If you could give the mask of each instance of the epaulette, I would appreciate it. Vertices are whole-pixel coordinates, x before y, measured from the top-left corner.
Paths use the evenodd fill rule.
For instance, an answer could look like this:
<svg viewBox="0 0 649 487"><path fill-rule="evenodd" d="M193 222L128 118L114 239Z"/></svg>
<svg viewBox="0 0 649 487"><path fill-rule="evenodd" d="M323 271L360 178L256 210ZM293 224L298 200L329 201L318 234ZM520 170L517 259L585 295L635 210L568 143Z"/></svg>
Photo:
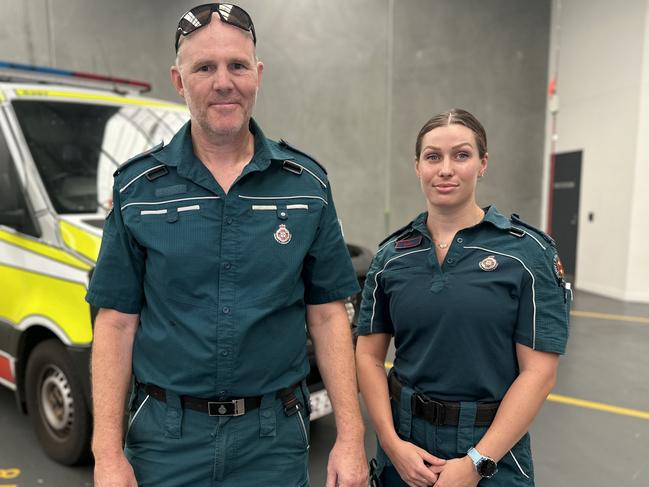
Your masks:
<svg viewBox="0 0 649 487"><path fill-rule="evenodd" d="M307 153L299 149L298 149L283 139L279 139L279 144L308 158L314 162L323 170L326 175L327 171L325 167L317 160L314 157Z"/></svg>
<svg viewBox="0 0 649 487"><path fill-rule="evenodd" d="M549 243L554 247L556 247L556 243L554 239L546 233L539 229L521 220L518 214L513 213L510 218L515 223L533 231L541 236L545 240Z"/></svg>
<svg viewBox="0 0 649 487"><path fill-rule="evenodd" d="M113 177L117 176L121 171L134 162L143 158L163 148L164 144L164 140L157 145L129 159L118 167L118 169L114 172Z"/></svg>
<svg viewBox="0 0 649 487"><path fill-rule="evenodd" d="M407 224L388 235L387 237L380 242L378 246L380 247L394 237L403 233L410 228L414 220Z"/></svg>

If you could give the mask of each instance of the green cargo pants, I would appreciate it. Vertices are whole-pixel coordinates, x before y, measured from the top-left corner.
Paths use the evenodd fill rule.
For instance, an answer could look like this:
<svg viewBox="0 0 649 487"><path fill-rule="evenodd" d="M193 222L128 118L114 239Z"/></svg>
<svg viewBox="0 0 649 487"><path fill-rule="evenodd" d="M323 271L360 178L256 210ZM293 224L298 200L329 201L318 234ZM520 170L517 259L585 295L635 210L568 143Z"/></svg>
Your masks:
<svg viewBox="0 0 649 487"><path fill-rule="evenodd" d="M309 433L308 409L303 408L291 416L285 414L281 400L274 393L263 396L260 407L238 417L215 417L199 411L181 408L179 396L167 393L166 403L149 396L141 387L135 391L131 400L129 426L126 437L125 453L134 469L139 487L178 487L183 486L208 487L300 487L309 485L308 468ZM308 392L305 385L296 389L297 398L308 408Z"/></svg>
<svg viewBox="0 0 649 487"><path fill-rule="evenodd" d="M411 442L440 458L447 459L463 457L470 447L478 443L487 430L485 426L474 426L476 402L461 403L460 421L458 426L436 426L421 418L413 417L411 413L411 401L413 390L404 386L401 395L400 405L391 400L392 411L395 428L401 438ZM534 477L529 434L525 434L521 439L498 463L498 473L490 479L484 479L479 482L478 487L534 487ZM381 479L382 487L398 487L407 486L398 473L381 447L377 443L377 475Z"/></svg>

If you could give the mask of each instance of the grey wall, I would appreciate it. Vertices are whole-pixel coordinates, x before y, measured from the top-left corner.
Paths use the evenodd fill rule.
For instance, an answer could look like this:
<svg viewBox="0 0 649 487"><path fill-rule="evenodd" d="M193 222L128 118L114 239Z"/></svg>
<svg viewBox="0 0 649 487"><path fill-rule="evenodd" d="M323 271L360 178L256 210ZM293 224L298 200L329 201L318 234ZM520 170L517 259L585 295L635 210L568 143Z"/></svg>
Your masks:
<svg viewBox="0 0 649 487"><path fill-rule="evenodd" d="M421 125L436 112L455 106L472 110L485 124L489 137L491 167L479 190L481 203L494 203L504 211L516 210L534 223L540 223L541 185L550 12L550 0L243 0L239 3L253 15L258 33L258 55L265 64L264 78L255 116L270 137L284 138L311 153L327 166L347 239L373 248L386 232L403 224L425 207L412 168L414 138ZM3 0L0 4L0 19L16 19L13 28L0 29L0 59L105 73L153 82L153 96L178 100L168 80L168 68L173 59L173 34L178 16L199 2L183 0Z"/></svg>
<svg viewBox="0 0 649 487"><path fill-rule="evenodd" d="M400 8L395 9L393 136L392 206L393 226L407 215L417 213L422 206L421 198L414 190L416 182L412 169L415 138L422 125L433 115L452 107L462 107L474 113L485 126L488 138L489 166L485 177L480 183L478 196L481 204L495 204L503 212L517 212L534 224L540 223L540 213L547 71L550 13L550 1L484 0L451 0L447 1L414 0L396 3Z"/></svg>

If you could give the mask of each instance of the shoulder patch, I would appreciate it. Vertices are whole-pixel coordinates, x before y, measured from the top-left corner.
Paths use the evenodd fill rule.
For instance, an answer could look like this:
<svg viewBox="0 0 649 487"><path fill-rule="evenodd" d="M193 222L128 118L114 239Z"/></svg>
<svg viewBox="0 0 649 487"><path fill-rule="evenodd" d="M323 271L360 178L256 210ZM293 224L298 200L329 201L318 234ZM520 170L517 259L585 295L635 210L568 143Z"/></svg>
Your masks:
<svg viewBox="0 0 649 487"><path fill-rule="evenodd" d="M380 247L394 237L404 233L405 231L410 229L411 225L413 223L412 221L397 230L396 230L383 239L378 245Z"/></svg>
<svg viewBox="0 0 649 487"><path fill-rule="evenodd" d="M114 172L113 177L117 176L121 171L131 164L153 153L158 151L164 147L164 142L160 142L159 144L133 157L129 159L118 167L118 169Z"/></svg>
<svg viewBox="0 0 649 487"><path fill-rule="evenodd" d="M423 239L423 235L418 235L408 238L404 238L400 239L395 242L395 249L400 250L405 249L414 248L420 245Z"/></svg>
<svg viewBox="0 0 649 487"><path fill-rule="evenodd" d="M527 223L520 219L519 215L514 213L510 217L513 222L524 227L533 231L539 235L554 247L556 247L556 243L553 238L541 230Z"/></svg>
<svg viewBox="0 0 649 487"><path fill-rule="evenodd" d="M565 283L564 267L557 253L555 253L553 259L553 267L555 275L557 279L558 284L563 286Z"/></svg>
<svg viewBox="0 0 649 487"><path fill-rule="evenodd" d="M284 139L280 139L279 143L280 145L300 154L308 158L314 162L323 170L325 174L327 174L327 170L326 169L319 161L309 154L301 150L290 144L286 141Z"/></svg>

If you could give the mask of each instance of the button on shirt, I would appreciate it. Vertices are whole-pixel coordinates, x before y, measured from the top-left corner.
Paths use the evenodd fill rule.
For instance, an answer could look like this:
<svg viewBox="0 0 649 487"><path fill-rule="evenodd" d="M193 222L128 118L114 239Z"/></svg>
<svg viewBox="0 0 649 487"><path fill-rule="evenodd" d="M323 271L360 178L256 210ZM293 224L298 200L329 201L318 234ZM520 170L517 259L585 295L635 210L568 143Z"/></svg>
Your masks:
<svg viewBox="0 0 649 487"><path fill-rule="evenodd" d="M141 315L134 345L133 370L139 381L157 385L180 394L207 397L218 395L249 396L273 392L304 379L309 369L306 346L305 305L331 302L358 293L358 284L340 228L325 171L316 162L290 146L267 139L252 119L249 127L255 138L255 155L226 195L193 151L188 122L167 145L126 163L115 175L114 209L107 219L99 258L86 299L95 306ZM284 161L290 161L293 172L283 169Z"/></svg>
<svg viewBox="0 0 649 487"><path fill-rule="evenodd" d="M556 250L549 238L527 226L508 219L491 206L480 223L457 233L441 267L426 225L427 213L423 213L379 248L368 273L364 290L358 329L359 334L386 333L394 335L396 352L394 364L395 370L404 382L430 397L452 401L500 401L518 374L515 342L545 352L564 353L568 334L568 312L571 297L559 272L555 270Z"/></svg>

